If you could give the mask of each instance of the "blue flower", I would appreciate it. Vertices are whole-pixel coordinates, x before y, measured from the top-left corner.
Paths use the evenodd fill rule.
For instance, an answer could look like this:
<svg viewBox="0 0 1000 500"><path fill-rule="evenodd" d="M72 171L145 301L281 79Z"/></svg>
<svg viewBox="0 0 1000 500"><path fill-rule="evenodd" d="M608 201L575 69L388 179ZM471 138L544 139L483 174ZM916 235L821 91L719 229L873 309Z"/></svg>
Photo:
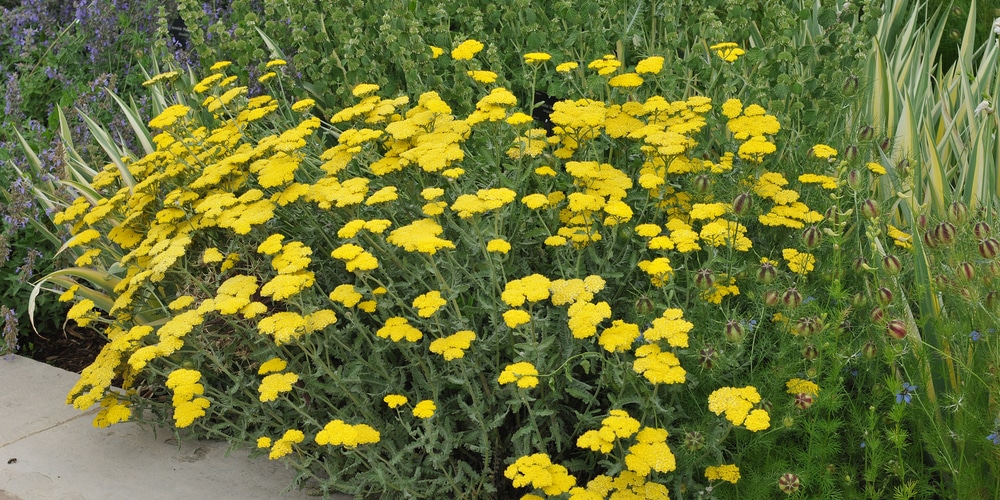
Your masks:
<svg viewBox="0 0 1000 500"><path fill-rule="evenodd" d="M896 404L905 403L909 404L912 398L912 394L917 388L917 386L910 385L909 383L904 382L901 392L896 394Z"/></svg>
<svg viewBox="0 0 1000 500"><path fill-rule="evenodd" d="M970 338L972 342L974 342L978 341L981 337L981 333L977 330L973 330L969 335Z"/></svg>
<svg viewBox="0 0 1000 500"><path fill-rule="evenodd" d="M989 441L993 442L994 445L1000 445L1000 434L1000 433L996 432L996 431L986 437Z"/></svg>

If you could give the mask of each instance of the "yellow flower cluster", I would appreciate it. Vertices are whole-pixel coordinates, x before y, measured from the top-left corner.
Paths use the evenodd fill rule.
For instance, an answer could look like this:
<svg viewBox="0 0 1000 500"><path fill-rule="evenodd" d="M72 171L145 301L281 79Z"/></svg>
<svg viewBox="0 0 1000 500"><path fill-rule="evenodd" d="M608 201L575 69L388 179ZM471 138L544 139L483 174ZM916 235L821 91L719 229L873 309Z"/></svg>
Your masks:
<svg viewBox="0 0 1000 500"><path fill-rule="evenodd" d="M498 378L498 384L503 385L514 383L520 388L525 389L537 387L538 381L538 371L531 363L523 361L507 365Z"/></svg>
<svg viewBox="0 0 1000 500"><path fill-rule="evenodd" d="M569 474L564 466L552 463L548 455L543 453L539 453L521 457L505 469L504 476L511 480L514 486L518 488L528 486L541 490L547 495L560 495L567 492L576 485L576 478Z"/></svg>
<svg viewBox="0 0 1000 500"><path fill-rule="evenodd" d="M329 421L315 437L315 442L320 445L342 446L347 449L353 449L360 445L378 443L381 438L379 431L366 424L348 424L339 419Z"/></svg>
<svg viewBox="0 0 1000 500"><path fill-rule="evenodd" d="M270 447L269 459L274 460L290 454L293 450L293 445L303 442L305 438L304 434L301 430L293 429L288 429L282 436L272 444L270 438L266 437L259 438L256 445L260 448Z"/></svg>
<svg viewBox="0 0 1000 500"><path fill-rule="evenodd" d="M475 333L470 330L462 330L452 335L437 339L431 342L429 349L433 353L442 355L446 361L451 361L455 359L463 358L466 350L470 348L472 341L476 339Z"/></svg>
<svg viewBox="0 0 1000 500"><path fill-rule="evenodd" d="M610 453L614 446L616 440L628 438L638 432L641 426L640 422L632 417L625 410L611 410L608 417L604 418L600 429L587 431L577 439L577 447L606 454Z"/></svg>
<svg viewBox="0 0 1000 500"><path fill-rule="evenodd" d="M717 56L726 62L733 63L741 56L745 54L745 51L734 42L723 42L712 45L709 49L715 51Z"/></svg>
<svg viewBox="0 0 1000 500"><path fill-rule="evenodd" d="M795 273L804 276L814 269L814 265L817 259L811 253L801 252L795 249L787 248L782 250L782 255L787 262L790 270Z"/></svg>
<svg viewBox="0 0 1000 500"><path fill-rule="evenodd" d="M818 395L819 389L818 385L811 381L795 378L793 378L786 382L787 394L806 394L814 396Z"/></svg>
<svg viewBox="0 0 1000 500"><path fill-rule="evenodd" d="M418 316L425 318L429 318L443 306L448 302L441 296L440 291L434 290L421 295L415 298L412 303L412 306L418 310Z"/></svg>
<svg viewBox="0 0 1000 500"><path fill-rule="evenodd" d="M749 430L756 432L770 427L770 419L768 413L762 409L754 409L754 405L762 400L755 387L747 386L742 388L724 387L713 391L708 398L708 409L718 415L725 413L726 418L734 425L742 425Z"/></svg>
<svg viewBox="0 0 1000 500"><path fill-rule="evenodd" d="M766 214L758 216L758 221L767 226L783 226L795 229L801 229L806 223L813 224L823 220L823 216L798 200L800 194L793 190L783 188L789 183L780 173L772 172L764 172L755 182L753 186L754 193L763 198L772 200L775 204Z"/></svg>
<svg viewBox="0 0 1000 500"><path fill-rule="evenodd" d="M279 393L287 392L291 391L295 383L299 381L298 375L290 372L286 373L276 373L283 371L287 367L287 362L278 358L272 358L261 365L258 371L258 375L266 375L262 380L258 388L260 402L267 402L276 400Z"/></svg>
<svg viewBox="0 0 1000 500"><path fill-rule="evenodd" d="M739 469L735 464L724 464L726 465L714 466L710 466L706 468L705 473L706 479L710 481L721 480L736 484L741 477Z"/></svg>
<svg viewBox="0 0 1000 500"><path fill-rule="evenodd" d="M183 428L192 424L195 419L206 415L205 411L210 405L209 400L203 397L194 397L204 393L204 386L198 383L202 375L197 370L185 369L176 369L169 374L166 383L166 387L173 390L172 402L174 407L174 418L176 427Z"/></svg>

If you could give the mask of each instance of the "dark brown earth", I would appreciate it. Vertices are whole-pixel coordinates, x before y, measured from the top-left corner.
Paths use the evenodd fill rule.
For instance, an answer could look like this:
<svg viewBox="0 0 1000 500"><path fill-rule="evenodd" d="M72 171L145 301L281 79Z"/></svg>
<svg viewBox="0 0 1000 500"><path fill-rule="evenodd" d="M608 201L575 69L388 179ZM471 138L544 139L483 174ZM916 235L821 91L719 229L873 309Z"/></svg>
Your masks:
<svg viewBox="0 0 1000 500"><path fill-rule="evenodd" d="M91 364L107 341L96 331L75 328L68 326L65 330L52 333L30 334L27 348L23 344L20 354L65 370L78 373Z"/></svg>

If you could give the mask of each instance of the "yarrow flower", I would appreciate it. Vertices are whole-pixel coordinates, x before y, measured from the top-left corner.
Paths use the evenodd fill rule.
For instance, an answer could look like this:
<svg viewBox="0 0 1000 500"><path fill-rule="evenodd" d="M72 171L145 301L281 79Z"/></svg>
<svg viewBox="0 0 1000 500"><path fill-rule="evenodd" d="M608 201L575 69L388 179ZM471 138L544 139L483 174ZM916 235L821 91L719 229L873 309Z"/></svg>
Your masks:
<svg viewBox="0 0 1000 500"><path fill-rule="evenodd" d="M531 52L533 53L528 53L523 56L525 62L529 64L541 63L547 61L551 59L551 55L547 53L541 52Z"/></svg>
<svg viewBox="0 0 1000 500"><path fill-rule="evenodd" d="M500 385L505 385L509 383L515 382L518 387L524 389L532 388L536 387L539 381L537 377L538 373L537 369L530 362L518 362L506 366L500 375L497 380Z"/></svg>
<svg viewBox="0 0 1000 500"><path fill-rule="evenodd" d="M514 487L518 488L529 486L542 490L546 495L555 496L568 492L576 483L576 478L570 475L564 466L552 463L548 455L540 453L521 457L505 469L504 476L511 480Z"/></svg>
<svg viewBox="0 0 1000 500"><path fill-rule="evenodd" d="M468 60L475 56L480 51L485 47L481 42L473 39L470 39L463 42L451 52L451 57L456 60Z"/></svg>
<svg viewBox="0 0 1000 500"><path fill-rule="evenodd" d="M432 417L436 411L437 408L435 404L432 400L422 400L413 408L412 413L416 418L425 419Z"/></svg>
<svg viewBox="0 0 1000 500"><path fill-rule="evenodd" d="M390 394L385 396L383 400L389 407L389 408L393 409L406 404L408 400L406 396L395 394Z"/></svg>
<svg viewBox="0 0 1000 500"><path fill-rule="evenodd" d="M723 42L711 46L710 49L716 51L717 56L727 62L735 62L741 55L745 54L745 51L737 46L739 45L734 42Z"/></svg>
<svg viewBox="0 0 1000 500"><path fill-rule="evenodd" d="M741 477L739 469L735 464L727 464L729 465L712 466L706 467L705 474L706 478L710 481L717 480L727 481L731 483L736 484Z"/></svg>

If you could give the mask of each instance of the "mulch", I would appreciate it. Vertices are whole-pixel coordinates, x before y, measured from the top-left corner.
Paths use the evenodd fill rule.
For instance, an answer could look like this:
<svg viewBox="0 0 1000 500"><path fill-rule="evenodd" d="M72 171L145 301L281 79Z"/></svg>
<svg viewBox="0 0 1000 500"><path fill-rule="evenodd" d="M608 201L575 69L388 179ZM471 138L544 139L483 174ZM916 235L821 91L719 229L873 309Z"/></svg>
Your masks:
<svg viewBox="0 0 1000 500"><path fill-rule="evenodd" d="M99 352L107 342L101 334L92 330L79 329L68 326L65 330L57 332L37 334L31 333L28 339L22 339L23 344L19 353L38 361L72 372L79 373L93 362Z"/></svg>

